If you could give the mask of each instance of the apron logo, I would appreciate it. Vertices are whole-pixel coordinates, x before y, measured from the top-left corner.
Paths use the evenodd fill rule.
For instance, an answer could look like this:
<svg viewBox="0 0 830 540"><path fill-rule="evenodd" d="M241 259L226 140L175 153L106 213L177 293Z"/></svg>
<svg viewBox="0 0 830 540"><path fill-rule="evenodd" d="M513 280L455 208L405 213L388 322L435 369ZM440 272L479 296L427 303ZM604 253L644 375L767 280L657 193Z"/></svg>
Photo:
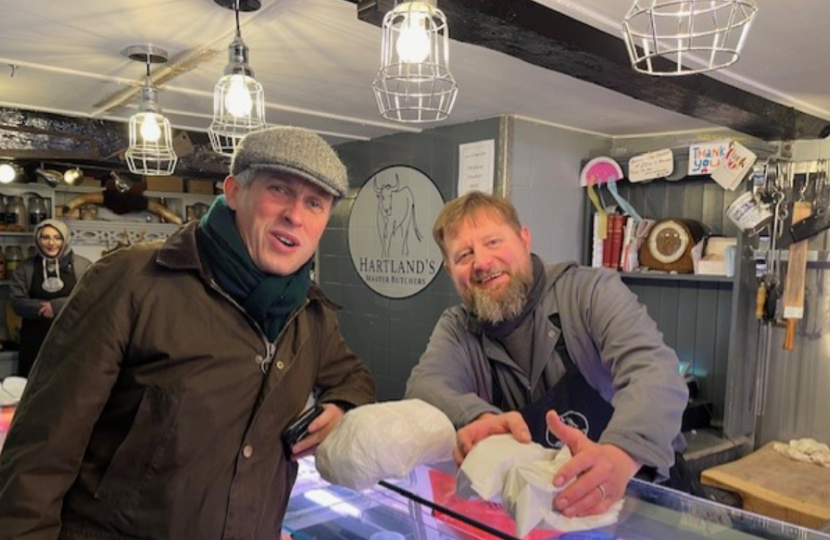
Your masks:
<svg viewBox="0 0 830 540"><path fill-rule="evenodd" d="M578 411L569 411L560 415L561 421L567 426L578 430L587 436L590 428L587 417ZM548 430L546 430L546 441L549 446L555 449L562 449L563 443Z"/></svg>

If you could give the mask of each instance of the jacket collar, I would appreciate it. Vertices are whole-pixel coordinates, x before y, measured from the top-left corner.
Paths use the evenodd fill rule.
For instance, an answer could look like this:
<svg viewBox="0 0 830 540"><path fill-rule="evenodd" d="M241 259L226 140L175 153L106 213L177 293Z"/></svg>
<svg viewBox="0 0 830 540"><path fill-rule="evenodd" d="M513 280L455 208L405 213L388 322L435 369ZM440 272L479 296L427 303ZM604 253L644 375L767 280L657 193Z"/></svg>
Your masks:
<svg viewBox="0 0 830 540"><path fill-rule="evenodd" d="M175 232L167 239L159 250L156 259L156 263L163 267L173 270L182 271L195 271L206 283L212 280L210 269L204 265L199 253L198 242L198 220L193 220ZM312 281L307 298L312 301L318 301L334 310L342 307L328 299L318 285Z"/></svg>

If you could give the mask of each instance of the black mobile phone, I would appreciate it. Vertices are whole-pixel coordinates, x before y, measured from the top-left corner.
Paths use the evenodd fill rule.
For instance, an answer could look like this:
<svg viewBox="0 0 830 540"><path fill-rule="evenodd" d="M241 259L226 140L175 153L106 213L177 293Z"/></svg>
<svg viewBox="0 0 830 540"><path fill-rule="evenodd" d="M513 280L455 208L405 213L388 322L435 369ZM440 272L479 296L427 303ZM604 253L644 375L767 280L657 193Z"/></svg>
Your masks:
<svg viewBox="0 0 830 540"><path fill-rule="evenodd" d="M297 418L290 423L282 433L282 438L285 445L287 453L291 455L291 448L308 434L308 429L313 420L323 413L325 409L322 405L318 404L307 409Z"/></svg>

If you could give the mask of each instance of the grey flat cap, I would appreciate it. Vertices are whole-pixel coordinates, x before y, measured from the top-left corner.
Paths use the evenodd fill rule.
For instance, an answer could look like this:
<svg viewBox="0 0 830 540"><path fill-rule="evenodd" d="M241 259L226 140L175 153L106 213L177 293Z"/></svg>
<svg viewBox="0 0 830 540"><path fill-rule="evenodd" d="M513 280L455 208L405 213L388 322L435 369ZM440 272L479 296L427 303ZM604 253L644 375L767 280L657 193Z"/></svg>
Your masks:
<svg viewBox="0 0 830 540"><path fill-rule="evenodd" d="M276 126L253 132L245 136L236 148L231 165L231 174L236 175L248 169L280 171L295 175L316 185L338 198L345 196L348 186L347 169L330 145L317 134L306 129L286 126Z"/></svg>

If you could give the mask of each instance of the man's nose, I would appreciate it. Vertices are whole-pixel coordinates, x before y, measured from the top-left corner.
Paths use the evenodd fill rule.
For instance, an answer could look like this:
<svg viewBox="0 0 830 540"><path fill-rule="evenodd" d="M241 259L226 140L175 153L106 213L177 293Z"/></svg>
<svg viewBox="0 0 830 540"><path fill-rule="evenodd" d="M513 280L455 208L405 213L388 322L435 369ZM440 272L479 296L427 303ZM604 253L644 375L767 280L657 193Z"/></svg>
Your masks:
<svg viewBox="0 0 830 540"><path fill-rule="evenodd" d="M286 205L282 213L285 220L294 225L300 225L303 219L302 214L303 210L299 200L296 198L292 198Z"/></svg>
<svg viewBox="0 0 830 540"><path fill-rule="evenodd" d="M474 271L479 272L486 271L490 268L492 261L492 257L485 252L478 252L474 254L473 267Z"/></svg>

